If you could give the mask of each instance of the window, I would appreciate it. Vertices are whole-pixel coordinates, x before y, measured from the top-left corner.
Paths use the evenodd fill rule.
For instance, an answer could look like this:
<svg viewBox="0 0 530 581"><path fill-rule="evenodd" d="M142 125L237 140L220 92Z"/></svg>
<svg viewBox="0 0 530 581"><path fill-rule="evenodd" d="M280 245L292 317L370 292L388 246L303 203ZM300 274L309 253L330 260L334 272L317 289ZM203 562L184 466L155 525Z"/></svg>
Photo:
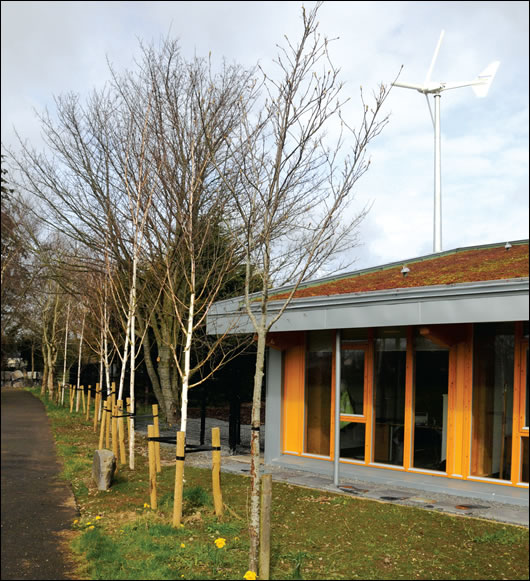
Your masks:
<svg viewBox="0 0 530 581"><path fill-rule="evenodd" d="M413 425L413 467L418 468L445 472L447 423L448 374L449 362L449 349L440 346L416 332L414 343L415 359Z"/></svg>
<svg viewBox="0 0 530 581"><path fill-rule="evenodd" d="M341 355L340 418L340 457L345 459L365 461L365 436L366 428L365 403L366 352L367 346L350 340L342 341Z"/></svg>
<svg viewBox="0 0 530 581"><path fill-rule="evenodd" d="M406 371L406 339L405 328L387 328L378 332L375 339L374 402L374 431L373 462L382 463L403 466Z"/></svg>
<svg viewBox="0 0 530 581"><path fill-rule="evenodd" d="M512 434L514 394L514 325L510 323L486 323L474 325L473 350L472 436L471 455L471 468L470 472L472 476L511 480Z"/></svg>
<svg viewBox="0 0 530 581"><path fill-rule="evenodd" d="M304 452L310 454L329 456L330 452L332 373L333 333L326 331L309 332L306 354L305 411L305 439Z"/></svg>

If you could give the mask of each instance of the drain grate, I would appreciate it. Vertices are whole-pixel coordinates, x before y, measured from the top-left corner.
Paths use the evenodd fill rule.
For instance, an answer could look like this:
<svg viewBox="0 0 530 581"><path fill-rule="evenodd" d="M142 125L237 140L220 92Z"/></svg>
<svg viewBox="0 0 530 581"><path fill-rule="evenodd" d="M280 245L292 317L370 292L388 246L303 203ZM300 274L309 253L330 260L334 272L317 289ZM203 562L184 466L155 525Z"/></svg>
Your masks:
<svg viewBox="0 0 530 581"><path fill-rule="evenodd" d="M404 500L408 498L409 497L404 497L386 496L380 496L381 501L382 500L391 501Z"/></svg>

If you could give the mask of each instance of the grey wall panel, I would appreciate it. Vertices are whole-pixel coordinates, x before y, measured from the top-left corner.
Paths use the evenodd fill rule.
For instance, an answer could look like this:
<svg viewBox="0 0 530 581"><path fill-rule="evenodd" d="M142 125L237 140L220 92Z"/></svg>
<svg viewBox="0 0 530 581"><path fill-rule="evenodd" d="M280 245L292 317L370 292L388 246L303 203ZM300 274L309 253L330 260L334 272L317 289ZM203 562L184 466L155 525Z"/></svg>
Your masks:
<svg viewBox="0 0 530 581"><path fill-rule="evenodd" d="M484 283L408 289L301 299L292 302L282 316L273 326L272 331L317 330L343 328L352 328L471 322L484 322L529 320L528 280L509 281L489 281ZM247 316L235 312L241 304L234 300L213 306L208 317L208 332L212 334L224 332L253 333L254 329ZM275 304L271 302L270 311L274 315Z"/></svg>
<svg viewBox="0 0 530 581"><path fill-rule="evenodd" d="M267 356L266 387L265 426L265 448L264 457L265 463L269 463L273 460L279 458L281 454L281 425L282 409L281 405L282 395L282 355L281 351L268 347Z"/></svg>

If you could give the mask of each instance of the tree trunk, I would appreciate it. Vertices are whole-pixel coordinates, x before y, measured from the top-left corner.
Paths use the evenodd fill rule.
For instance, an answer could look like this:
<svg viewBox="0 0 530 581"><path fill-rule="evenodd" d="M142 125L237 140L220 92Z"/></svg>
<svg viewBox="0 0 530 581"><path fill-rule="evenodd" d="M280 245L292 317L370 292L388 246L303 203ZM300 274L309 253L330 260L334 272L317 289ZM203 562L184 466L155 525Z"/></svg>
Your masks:
<svg viewBox="0 0 530 581"><path fill-rule="evenodd" d="M264 370L266 339L266 332L264 328L260 328L257 333L257 349L252 409L251 430L251 455L250 474L251 488L249 533L250 539L249 570L258 572L259 540L260 479L260 437L261 395Z"/></svg>
<svg viewBox="0 0 530 581"><path fill-rule="evenodd" d="M160 385L162 393L163 404L168 424L172 425L176 423L176 417L177 405L176 396L174 392L171 369L172 365L172 355L169 347L159 345L158 375L160 379Z"/></svg>
<svg viewBox="0 0 530 581"><path fill-rule="evenodd" d="M186 433L187 423L188 390L190 375L191 348L193 329L195 298L194 293L191 293L190 298L188 316L188 322L186 336L186 340L184 352L184 373L182 379L181 410L181 424L180 431ZM192 277L194 277L194 273L192 268Z"/></svg>

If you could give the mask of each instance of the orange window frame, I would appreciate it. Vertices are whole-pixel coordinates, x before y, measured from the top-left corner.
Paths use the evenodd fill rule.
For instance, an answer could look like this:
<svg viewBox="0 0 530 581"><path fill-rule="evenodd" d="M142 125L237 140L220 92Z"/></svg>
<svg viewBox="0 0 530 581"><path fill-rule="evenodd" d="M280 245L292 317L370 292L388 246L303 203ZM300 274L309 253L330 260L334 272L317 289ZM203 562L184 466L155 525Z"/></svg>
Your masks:
<svg viewBox="0 0 530 581"><path fill-rule="evenodd" d="M514 396L514 403L512 449L512 464L511 479L514 484L528 487L528 483L522 483L521 466L521 458L523 447L523 438L529 438L529 427L525 425L525 413L528 402L526 401L527 361L529 345L528 339L522 336L522 324L518 323L516 333L515 367Z"/></svg>
<svg viewBox="0 0 530 581"><path fill-rule="evenodd" d="M369 464L371 449L371 444L369 435L366 431L370 430L371 412L371 405L370 405L372 393L371 376L370 372L373 367L373 341L368 340L361 342L354 342L350 343L346 342L341 345L341 351L357 350L364 352L363 396L363 414L339 414L339 421L345 421L365 424L365 457L364 464ZM340 460L344 462L357 464L362 463L360 460L344 459ZM340 448L337 452L340 454Z"/></svg>

